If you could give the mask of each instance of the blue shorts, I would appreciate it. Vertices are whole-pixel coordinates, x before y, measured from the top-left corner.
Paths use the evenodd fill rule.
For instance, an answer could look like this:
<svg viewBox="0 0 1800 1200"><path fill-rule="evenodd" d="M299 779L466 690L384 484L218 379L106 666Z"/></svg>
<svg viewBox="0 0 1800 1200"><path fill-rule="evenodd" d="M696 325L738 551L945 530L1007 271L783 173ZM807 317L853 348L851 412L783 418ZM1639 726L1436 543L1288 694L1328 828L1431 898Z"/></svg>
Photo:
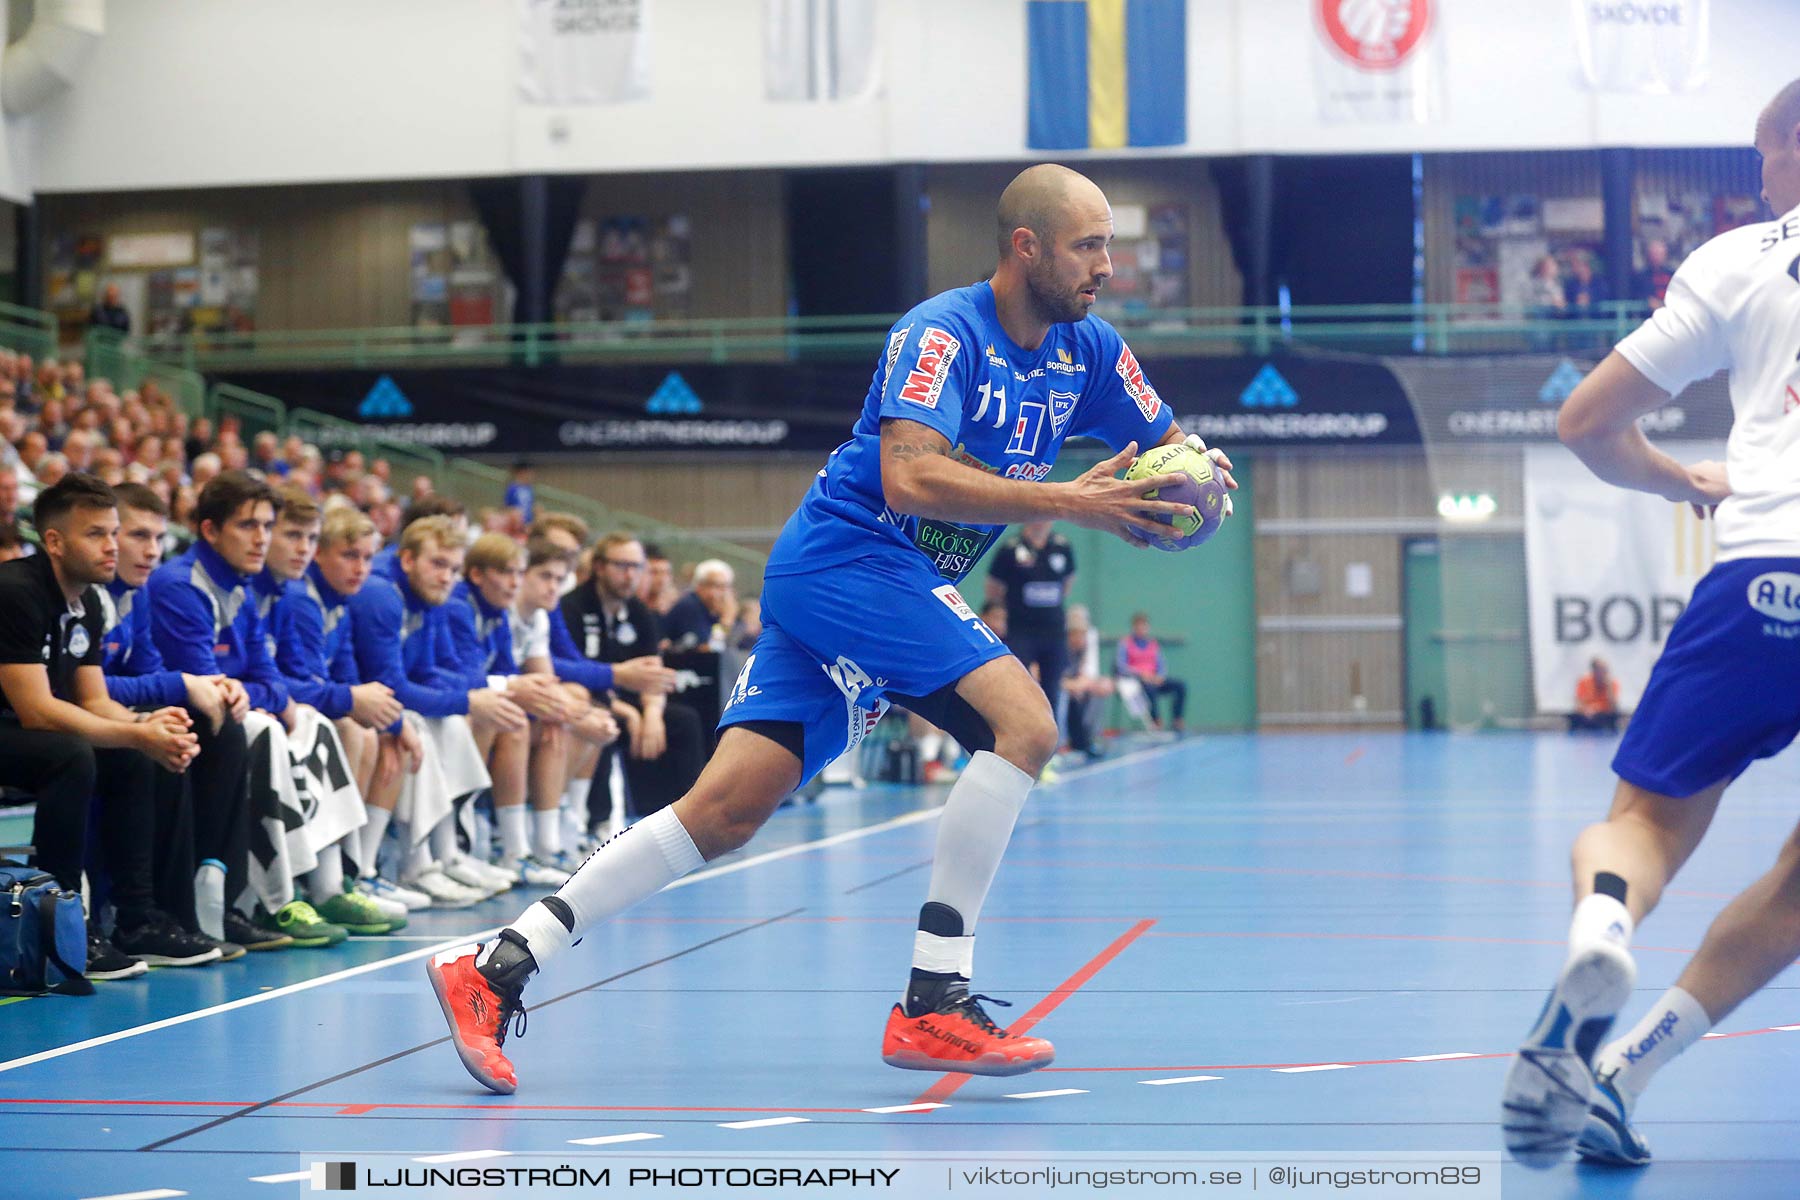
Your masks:
<svg viewBox="0 0 1800 1200"><path fill-rule="evenodd" d="M814 573L767 577L761 599L764 629L738 677L721 716L720 729L752 721L795 722L803 727L803 783L844 752L858 746L888 708L888 697L928 697L1010 650L964 601L954 586L937 575L926 560L909 551L892 553L876 550L869 557Z"/></svg>
<svg viewBox="0 0 1800 1200"><path fill-rule="evenodd" d="M1620 779L1657 793L1681 799L1718 782L1735 778L1755 760L1776 755L1800 733L1800 558L1757 558L1720 562L1697 584L1691 602L1674 625L1612 765Z"/></svg>

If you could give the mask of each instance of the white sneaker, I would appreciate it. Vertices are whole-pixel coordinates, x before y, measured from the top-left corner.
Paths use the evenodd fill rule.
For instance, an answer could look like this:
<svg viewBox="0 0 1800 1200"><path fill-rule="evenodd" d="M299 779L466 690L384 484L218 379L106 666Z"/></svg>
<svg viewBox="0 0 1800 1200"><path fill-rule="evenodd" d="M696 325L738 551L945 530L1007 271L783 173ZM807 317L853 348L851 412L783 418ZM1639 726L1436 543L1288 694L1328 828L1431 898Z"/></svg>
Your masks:
<svg viewBox="0 0 1800 1200"><path fill-rule="evenodd" d="M1541 1016L1514 1059L1502 1092L1502 1126L1506 1148L1518 1162L1535 1169L1546 1169L1563 1161L1587 1122L1594 1091L1591 1061L1632 989L1637 972L1628 950L1613 943L1599 943L1568 959Z"/></svg>
<svg viewBox="0 0 1800 1200"><path fill-rule="evenodd" d="M379 902L390 900L399 904L405 911L415 911L432 907L432 898L424 892L403 886L384 877L377 877L358 879L355 887L359 892Z"/></svg>
<svg viewBox="0 0 1800 1200"><path fill-rule="evenodd" d="M1594 1094L1586 1122L1577 1142L1577 1154L1588 1161L1620 1166L1643 1166L1651 1161L1652 1153L1647 1142L1631 1125L1631 1105L1613 1083L1616 1071L1596 1076Z"/></svg>
<svg viewBox="0 0 1800 1200"><path fill-rule="evenodd" d="M440 864L434 863L407 881L409 887L428 896L433 908L457 909L469 907L487 898L485 891L467 886L451 877Z"/></svg>
<svg viewBox="0 0 1800 1200"><path fill-rule="evenodd" d="M388 891L384 892L367 879L358 879L352 886L353 891L369 900L382 915L390 920L404 919L413 907L423 908L429 905L430 898L422 893L407 891L411 895L417 897L421 903L411 907L397 894L402 890L393 884L387 884Z"/></svg>
<svg viewBox="0 0 1800 1200"><path fill-rule="evenodd" d="M485 897L497 895L510 889L514 882L511 877L470 857L460 855L440 865L442 871L452 880L468 888L479 891Z"/></svg>
<svg viewBox="0 0 1800 1200"><path fill-rule="evenodd" d="M560 869L549 861L533 854L518 860L517 868L521 882L528 886L541 887L559 887L571 879L571 873Z"/></svg>

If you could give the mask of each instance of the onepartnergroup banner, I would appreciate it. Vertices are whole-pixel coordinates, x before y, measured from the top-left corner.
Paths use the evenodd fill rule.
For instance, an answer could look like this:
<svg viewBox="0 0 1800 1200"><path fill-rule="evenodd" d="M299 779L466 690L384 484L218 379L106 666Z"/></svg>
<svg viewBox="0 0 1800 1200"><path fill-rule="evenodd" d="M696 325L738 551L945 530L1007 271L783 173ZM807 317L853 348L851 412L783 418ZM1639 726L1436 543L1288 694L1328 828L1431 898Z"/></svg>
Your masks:
<svg viewBox="0 0 1800 1200"><path fill-rule="evenodd" d="M1498 1153L1470 1151L1363 1153L1293 1151L1230 1153L1117 1152L1082 1154L947 1151L942 1153L831 1152L814 1154L582 1152L566 1155L477 1150L423 1155L334 1153L315 1157L304 1171L269 1178L299 1183L302 1195L350 1191L396 1197L740 1195L761 1197L880 1196L885 1200L968 1199L1098 1193L1114 1196L1162 1198L1257 1196L1501 1200L1502 1166Z"/></svg>

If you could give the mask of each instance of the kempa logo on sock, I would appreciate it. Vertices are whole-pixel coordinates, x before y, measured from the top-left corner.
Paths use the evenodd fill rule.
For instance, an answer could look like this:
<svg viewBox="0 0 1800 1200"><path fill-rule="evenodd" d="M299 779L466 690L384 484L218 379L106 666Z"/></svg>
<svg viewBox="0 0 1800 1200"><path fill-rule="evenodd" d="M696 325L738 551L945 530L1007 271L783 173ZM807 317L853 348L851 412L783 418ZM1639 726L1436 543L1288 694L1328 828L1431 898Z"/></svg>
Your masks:
<svg viewBox="0 0 1800 1200"><path fill-rule="evenodd" d="M357 1186L356 1164L349 1162L313 1162L311 1166L311 1190L356 1190Z"/></svg>
<svg viewBox="0 0 1800 1200"><path fill-rule="evenodd" d="M1679 1015L1670 1011L1648 1035L1634 1047L1625 1047L1622 1052L1627 1063L1636 1063L1646 1054L1669 1036L1679 1023Z"/></svg>

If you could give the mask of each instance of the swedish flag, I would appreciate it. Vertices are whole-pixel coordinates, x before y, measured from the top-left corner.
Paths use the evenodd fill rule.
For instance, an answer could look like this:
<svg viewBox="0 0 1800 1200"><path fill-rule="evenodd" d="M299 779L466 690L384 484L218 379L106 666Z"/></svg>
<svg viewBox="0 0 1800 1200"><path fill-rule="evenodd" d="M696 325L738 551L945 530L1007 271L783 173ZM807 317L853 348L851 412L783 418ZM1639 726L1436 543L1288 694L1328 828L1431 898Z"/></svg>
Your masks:
<svg viewBox="0 0 1800 1200"><path fill-rule="evenodd" d="M1106 149L1183 144L1186 140L1186 0L1027 0L1028 44L1028 147L1043 149Z"/></svg>

